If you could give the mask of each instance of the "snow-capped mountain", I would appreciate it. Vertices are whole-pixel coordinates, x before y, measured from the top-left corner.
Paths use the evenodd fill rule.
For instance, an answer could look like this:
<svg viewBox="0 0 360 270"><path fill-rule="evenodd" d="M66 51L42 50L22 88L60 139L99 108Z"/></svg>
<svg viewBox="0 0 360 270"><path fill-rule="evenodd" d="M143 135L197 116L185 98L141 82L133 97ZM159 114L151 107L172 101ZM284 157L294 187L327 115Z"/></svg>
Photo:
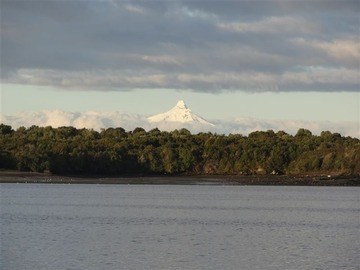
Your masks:
<svg viewBox="0 0 360 270"><path fill-rule="evenodd" d="M187 124L194 123L198 123L203 125L214 126L213 124L205 120L199 116L193 113L192 113L191 109L188 108L183 100L181 100L177 102L177 104L173 108L168 111L164 113L162 113L149 117L148 118L149 122L152 123L168 122L187 123Z"/></svg>

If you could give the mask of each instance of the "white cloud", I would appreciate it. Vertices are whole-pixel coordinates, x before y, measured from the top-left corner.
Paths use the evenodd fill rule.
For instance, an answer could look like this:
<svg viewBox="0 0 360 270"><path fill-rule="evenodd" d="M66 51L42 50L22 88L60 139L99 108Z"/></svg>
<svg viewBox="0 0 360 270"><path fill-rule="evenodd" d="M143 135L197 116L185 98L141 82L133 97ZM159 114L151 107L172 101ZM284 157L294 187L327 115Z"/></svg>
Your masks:
<svg viewBox="0 0 360 270"><path fill-rule="evenodd" d="M130 12L134 13L143 14L145 13L145 11L142 7L131 4L128 4L124 5L125 9Z"/></svg>
<svg viewBox="0 0 360 270"><path fill-rule="evenodd" d="M163 63L179 65L179 66L182 65L180 61L174 57L166 55L156 55L158 56L150 55L144 55L139 57L145 61L147 61L153 63Z"/></svg>
<svg viewBox="0 0 360 270"><path fill-rule="evenodd" d="M358 38L342 39L334 39L330 41L326 41L316 40L313 39L309 40L302 38L297 38L290 41L293 42L292 43L299 46L309 49L310 48L316 49L320 51L326 55L340 65L355 68L359 68L360 62L360 43Z"/></svg>
<svg viewBox="0 0 360 270"><path fill-rule="evenodd" d="M357 69L359 78L360 77L360 73L359 69L360 65L360 44L359 40L334 40L330 42L314 42L312 47L318 48L324 51L331 58L340 65Z"/></svg>
<svg viewBox="0 0 360 270"><path fill-rule="evenodd" d="M310 130L314 134L319 135L322 131L326 131L337 132L344 136L350 136L360 138L360 124L355 122L347 121L340 121L336 122L328 121L312 121L290 120L270 120L250 118L237 118L226 121L220 121L217 123L222 129L227 131L227 133L240 133L245 135L258 130L270 130L270 129L275 131L284 130L284 131L294 135L300 128L304 128Z"/></svg>
<svg viewBox="0 0 360 270"><path fill-rule="evenodd" d="M116 87L120 88L137 87L161 87L166 86L166 74L161 74L153 73L140 75L132 73L127 76L126 72L110 70L75 71L71 72L67 71L45 70L39 69L21 69L14 73L7 79L3 81L13 83L19 82L24 84L37 85L53 85L63 87L86 87L90 88L99 87Z"/></svg>
<svg viewBox="0 0 360 270"><path fill-rule="evenodd" d="M212 13L208 13L198 9L191 9L187 7L184 7L176 9L176 12L191 18L199 19L204 20L216 20L217 18L217 16L216 15Z"/></svg>
<svg viewBox="0 0 360 270"><path fill-rule="evenodd" d="M281 83L286 84L301 84L306 85L319 84L338 85L347 84L347 83L355 85L359 84L359 72L358 70L342 68L333 68L315 67L309 66L311 67L303 67L304 70L299 72L285 72L280 78Z"/></svg>
<svg viewBox="0 0 360 270"><path fill-rule="evenodd" d="M62 87L72 87L99 88L99 87L132 89L135 88L167 88L190 89L195 86L210 90L222 90L226 89L230 90L259 91L287 91L287 89L297 85L306 86L317 88L330 86L335 87L339 90L344 90L343 86L359 87L359 69L338 68L317 66L298 66L298 70L286 71L282 73L274 73L251 71L230 72L214 71L210 71L206 73L164 73L156 71L147 71L142 74L135 74L130 71L101 70L70 72L66 71L22 69L15 73L3 82L10 83L15 83L20 82L25 84L40 85L54 85ZM153 58L152 61L159 61Z"/></svg>
<svg viewBox="0 0 360 270"><path fill-rule="evenodd" d="M291 134L296 134L299 128L306 128L313 132L313 134L319 134L323 131L328 130L332 132L337 132L344 136L350 136L360 138L360 124L353 122L310 121L290 120L270 120L245 117L241 117L225 120L210 120L215 126L187 123L150 123L145 116L136 114L115 112L96 112L92 111L86 112L68 112L56 110L54 111L28 112L18 113L10 115L0 115L0 122L10 125L14 128L22 126L29 127L33 125L42 126L51 126L55 127L64 126L73 126L77 128L92 128L99 131L101 128L118 127L122 127L126 130L130 131L138 127L142 127L147 130L157 127L162 130L170 131L175 129L186 128L193 133L204 132L215 132L219 134L239 133L245 135L254 131L271 129L275 131L283 130Z"/></svg>
<svg viewBox="0 0 360 270"><path fill-rule="evenodd" d="M267 91L274 90L277 86L278 77L270 74L255 72L244 72L240 73L230 72L226 73L222 72L215 72L210 74L179 74L177 78L180 83L185 83L186 85L190 85L193 83L202 83L220 89L236 89L262 91Z"/></svg>
<svg viewBox="0 0 360 270"><path fill-rule="evenodd" d="M264 33L268 34L281 33L314 33L317 31L317 27L313 24L303 18L292 17L288 16L282 17L268 17L264 19L258 21L248 22L218 22L217 27L224 30L233 32L244 33L250 32L257 33Z"/></svg>

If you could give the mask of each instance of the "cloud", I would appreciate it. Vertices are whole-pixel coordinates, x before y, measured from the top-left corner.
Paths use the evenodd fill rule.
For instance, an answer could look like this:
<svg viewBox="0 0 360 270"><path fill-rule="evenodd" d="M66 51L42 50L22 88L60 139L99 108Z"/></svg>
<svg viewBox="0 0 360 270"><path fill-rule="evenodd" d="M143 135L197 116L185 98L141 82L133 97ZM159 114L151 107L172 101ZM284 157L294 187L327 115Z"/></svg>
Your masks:
<svg viewBox="0 0 360 270"><path fill-rule="evenodd" d="M314 49L317 54L322 53L323 60L327 60L328 63L334 66L342 66L358 70L360 63L360 44L358 38L352 38L334 39L329 41L317 40L306 40L302 38L298 38L291 41L294 45L300 46L306 49Z"/></svg>
<svg viewBox="0 0 360 270"><path fill-rule="evenodd" d="M116 89L120 87L124 89L143 88L168 88L172 86L178 89L194 89L194 91L211 92L215 92L219 90L231 90L235 91L239 89L250 92L253 91L261 92L270 91L295 91L299 88L310 90L315 86L319 88L327 88L327 91L338 91L347 90L358 91L359 79L359 73L357 70L342 68L327 68L313 66L297 67L297 70L278 74L271 74L264 72L247 71L233 72L222 72L214 71L206 73L166 73L146 71L142 74L133 73L130 69L125 71L117 70L75 71L63 71L36 69L21 69L7 79L8 82L37 85L51 85L59 87L72 88L76 87L96 89Z"/></svg>
<svg viewBox="0 0 360 270"><path fill-rule="evenodd" d="M221 22L217 24L218 27L227 31L242 33L252 32L257 33L263 33L267 35L272 34L295 33L316 33L317 31L316 26L302 18L298 18L294 17L285 16L283 17L268 17L259 21L253 22L235 22L227 23Z"/></svg>
<svg viewBox="0 0 360 270"><path fill-rule="evenodd" d="M125 9L131 12L135 13L144 14L145 12L145 10L141 7L135 5L127 4L123 7L125 7Z"/></svg>
<svg viewBox="0 0 360 270"><path fill-rule="evenodd" d="M104 90L128 90L136 88L150 88L179 89L217 93L224 90L239 91L359 91L359 81L353 78L359 71L360 56L358 20L359 6L357 1L221 1L119 1L113 0L85 1L15 1L5 0L0 3L2 12L0 37L1 47L1 80L5 83L47 85L59 87Z"/></svg>
<svg viewBox="0 0 360 270"><path fill-rule="evenodd" d="M360 47L359 40L335 40L331 42L316 42L312 45L314 46L324 50L326 52L332 57L336 59L342 60L343 59L347 61L351 61L353 62L360 59ZM359 62L356 63L359 64Z"/></svg>
<svg viewBox="0 0 360 270"><path fill-rule="evenodd" d="M155 56L147 55L143 55L145 56L140 56L142 60L153 63L158 63L162 64L165 63L177 65L181 65L181 62L174 57L167 55L157 55L159 56L153 55Z"/></svg>
<svg viewBox="0 0 360 270"><path fill-rule="evenodd" d="M63 126L73 126L77 128L91 128L99 131L103 128L116 127L121 127L128 131L135 129L137 127L141 127L147 130L155 128L168 131L177 129L186 128L193 133L206 132L214 132L220 134L238 133L246 135L254 131L263 130L272 130L276 131L283 130L291 134L296 134L299 128L309 129L314 134L319 134L323 131L337 132L344 136L350 136L360 138L360 127L359 123L340 121L342 122L319 121L281 120L258 119L247 117L241 117L224 120L209 120L215 125L203 125L199 123L183 123L167 122L153 123L148 121L147 116L132 113L108 112L98 112L94 111L82 112L69 112L57 110L53 111L45 110L47 111L17 113L10 115L0 115L0 123L4 123L10 125L15 129L21 126L29 127L33 125L58 127Z"/></svg>
<svg viewBox="0 0 360 270"><path fill-rule="evenodd" d="M252 132L260 130L271 130L278 131L282 130L290 134L295 135L300 128L304 128L310 130L313 134L318 135L323 131L337 132L344 136L348 136L360 138L360 127L358 123L347 121L331 122L333 121L312 121L290 120L276 120L260 119L250 118L236 118L229 120L216 122L219 131L222 130L233 134L238 133L246 135Z"/></svg>
<svg viewBox="0 0 360 270"><path fill-rule="evenodd" d="M21 112L10 115L0 115L0 122L10 124L13 128L17 128L21 126L29 127L33 125L58 127L63 126L72 126L76 128L91 128L99 131L101 128L116 127L122 127L128 130L132 130L136 127L141 127L148 128L149 126L146 116L135 114L115 112L97 112L93 111L81 112L69 112L58 110L43 110L45 111L29 112Z"/></svg>

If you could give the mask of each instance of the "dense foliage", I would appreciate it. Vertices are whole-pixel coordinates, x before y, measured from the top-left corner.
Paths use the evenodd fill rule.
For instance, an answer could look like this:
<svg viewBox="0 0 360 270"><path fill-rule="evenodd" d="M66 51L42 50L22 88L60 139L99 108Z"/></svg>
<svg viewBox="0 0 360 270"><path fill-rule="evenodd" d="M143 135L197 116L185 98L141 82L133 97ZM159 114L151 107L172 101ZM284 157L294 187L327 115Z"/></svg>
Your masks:
<svg viewBox="0 0 360 270"><path fill-rule="evenodd" d="M49 172L59 174L174 174L182 173L203 174L292 174L320 173L360 174L360 143L359 139L348 137L343 137L339 134L325 131L319 136L312 135L311 131L301 128L294 137L282 131L257 131L245 136L237 134L223 135L208 133L191 134L188 130L184 129L168 132L155 129L148 131L140 128L127 132L122 128L112 128L104 129L99 132L88 129L77 129L73 127L61 127L57 128L33 126L29 128L21 127L14 131L11 126L0 124L0 168L9 169L15 169L21 171Z"/></svg>

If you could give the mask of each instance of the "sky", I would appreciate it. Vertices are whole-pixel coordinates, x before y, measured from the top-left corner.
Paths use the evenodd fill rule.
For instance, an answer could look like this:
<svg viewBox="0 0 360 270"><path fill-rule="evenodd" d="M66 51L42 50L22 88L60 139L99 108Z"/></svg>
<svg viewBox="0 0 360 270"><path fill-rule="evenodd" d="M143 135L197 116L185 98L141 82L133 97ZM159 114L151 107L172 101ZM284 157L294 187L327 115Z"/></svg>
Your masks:
<svg viewBox="0 0 360 270"><path fill-rule="evenodd" d="M360 124L360 1L341 0L287 1L268 0L258 1L217 1L213 0L191 1L154 1L76 0L72 1L42 0L1 0L0 56L1 72L1 114L10 114L22 111L56 110L79 111L97 110L106 111L118 110L148 115L164 112L174 106L179 99L183 99L192 110L207 119L225 119L244 116L266 119L292 119L312 121L349 121Z"/></svg>

